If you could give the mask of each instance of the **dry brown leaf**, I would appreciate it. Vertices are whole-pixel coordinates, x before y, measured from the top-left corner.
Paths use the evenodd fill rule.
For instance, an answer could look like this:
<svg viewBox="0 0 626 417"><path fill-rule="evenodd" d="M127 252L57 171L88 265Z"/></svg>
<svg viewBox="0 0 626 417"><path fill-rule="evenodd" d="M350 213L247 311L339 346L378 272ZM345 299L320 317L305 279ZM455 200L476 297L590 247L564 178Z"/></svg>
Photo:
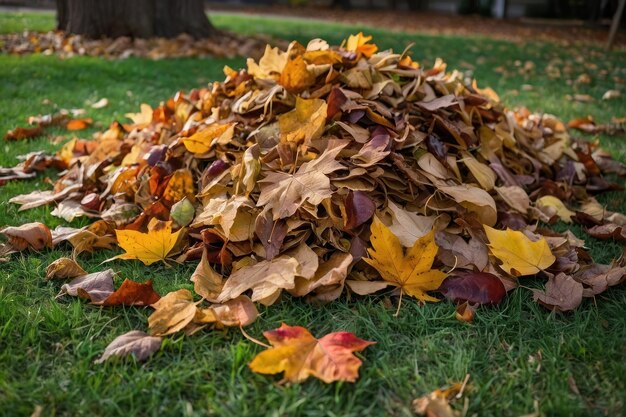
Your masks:
<svg viewBox="0 0 626 417"><path fill-rule="evenodd" d="M8 239L9 243L15 250L20 251L26 250L29 247L38 251L46 248L51 248L53 247L51 230L44 224L38 222L35 222L16 227L9 226L0 230L0 234L4 234Z"/></svg>
<svg viewBox="0 0 626 417"><path fill-rule="evenodd" d="M49 264L46 270L46 280L72 278L84 275L87 275L87 273L74 259L63 257L56 260Z"/></svg>
<svg viewBox="0 0 626 417"><path fill-rule="evenodd" d="M164 296L152 306L155 310L148 318L148 325L151 335L158 336L163 336L175 333L183 329L194 320L198 309L190 291L185 289L180 289Z"/></svg>
<svg viewBox="0 0 626 417"><path fill-rule="evenodd" d="M135 356L137 361L143 361L160 349L162 342L162 338L151 336L144 332L136 330L133 330L117 337L107 346L101 357L94 361L95 364L102 363L114 356L121 357L131 355Z"/></svg>
<svg viewBox="0 0 626 417"><path fill-rule="evenodd" d="M583 285L575 280L570 276L563 273L560 273L555 276L549 278L544 291L537 290L533 290L534 299L547 308L552 310L561 312L570 311L578 307L582 301L583 293Z"/></svg>
<svg viewBox="0 0 626 417"><path fill-rule="evenodd" d="M285 218L293 215L301 205L306 202L315 206L319 205L324 199L331 197L330 181L327 175L344 167L335 159L345 145L341 145L327 150L314 160L303 164L294 175L281 172L270 172L261 182L261 193L257 202L257 206L262 206L272 210L274 220Z"/></svg>
<svg viewBox="0 0 626 417"><path fill-rule="evenodd" d="M107 269L107 270L80 276L65 284L61 288L60 295L67 294L71 296L77 296L88 299L94 303L102 302L114 292L114 287L113 278L115 274L112 269Z"/></svg>

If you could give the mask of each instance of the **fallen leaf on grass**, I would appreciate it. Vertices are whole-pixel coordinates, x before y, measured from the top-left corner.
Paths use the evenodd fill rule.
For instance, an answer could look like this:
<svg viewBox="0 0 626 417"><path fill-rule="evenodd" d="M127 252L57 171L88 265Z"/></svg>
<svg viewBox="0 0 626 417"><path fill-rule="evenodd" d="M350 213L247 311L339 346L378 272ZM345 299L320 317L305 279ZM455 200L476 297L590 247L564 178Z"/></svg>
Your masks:
<svg viewBox="0 0 626 417"><path fill-rule="evenodd" d="M14 129L7 132L4 137L4 141L15 141L20 140L27 139L43 135L44 131L43 127L39 126L30 128L18 127Z"/></svg>
<svg viewBox="0 0 626 417"><path fill-rule="evenodd" d="M119 288L105 299L99 302L93 302L96 304L105 306L120 305L137 305L142 306L151 305L157 302L161 298L159 294L154 291L152 280L149 280L144 283L140 283L127 279L126 278Z"/></svg>
<svg viewBox="0 0 626 417"><path fill-rule="evenodd" d="M458 272L447 277L442 283L439 290L446 298L456 303L468 302L471 304L499 304L506 294L506 290L500 279L496 276L492 274L484 272Z"/></svg>
<svg viewBox="0 0 626 417"><path fill-rule="evenodd" d="M390 284L398 286L401 291L422 301L439 301L438 299L428 295L427 292L438 289L445 276L442 271L431 269L438 249L434 239L434 231L416 240L411 248L405 252L399 240L376 216L371 226L371 240L372 248L367 250L371 258L362 259L376 269L384 280Z"/></svg>
<svg viewBox="0 0 626 417"><path fill-rule="evenodd" d="M142 331L134 330L117 337L107 346L102 356L95 361L96 364L102 363L108 359L115 356L121 357L130 355L134 355L137 361L143 361L160 349L162 342L162 338L152 336Z"/></svg>
<svg viewBox="0 0 626 417"><path fill-rule="evenodd" d="M113 278L115 274L112 269L107 269L107 270L80 276L65 284L61 288L60 295L67 294L71 296L77 296L88 299L93 303L102 302L114 292L114 287Z"/></svg>
<svg viewBox="0 0 626 417"><path fill-rule="evenodd" d="M424 415L428 417L458 417L462 414L453 410L448 401L454 398L460 398L464 391L469 377L469 373L463 383L456 383L445 389L438 389L432 392L414 400L412 404L413 406L413 410L419 415Z"/></svg>
<svg viewBox="0 0 626 417"><path fill-rule="evenodd" d="M109 103L109 102L107 98L102 98L96 102L91 104L91 108L98 109L100 109L106 107Z"/></svg>
<svg viewBox="0 0 626 417"><path fill-rule="evenodd" d="M15 227L9 226L0 230L0 234L4 234L8 239L9 244L17 251L22 251L30 247L31 248L37 251L41 250L44 248L51 248L53 247L51 230L45 225L38 222L34 222Z"/></svg>
<svg viewBox="0 0 626 417"><path fill-rule="evenodd" d="M575 280L583 284L584 285L583 294L584 297L592 297L603 292L612 286L618 285L626 280L626 266L620 266L618 262L611 265L607 265L595 264L582 269L573 276Z"/></svg>
<svg viewBox="0 0 626 417"><path fill-rule="evenodd" d="M499 266L504 270L510 274L518 276L533 275L551 266L556 260L549 247L547 241L543 237L536 241L532 241L520 231L515 231L508 228L504 231L497 230L485 225L484 227L489 241L489 247L492 254L503 263Z"/></svg>
<svg viewBox="0 0 626 417"><path fill-rule="evenodd" d="M66 129L72 131L73 131L83 130L90 126L93 122L94 121L90 118L84 118L80 119L73 119L68 121L66 125Z"/></svg>
<svg viewBox="0 0 626 417"><path fill-rule="evenodd" d="M87 275L87 273L74 259L63 257L56 260L49 264L46 270L46 280L56 279L73 278L80 276Z"/></svg>
<svg viewBox="0 0 626 417"><path fill-rule="evenodd" d="M338 381L354 382L358 377L358 370L363 362L352 352L361 351L375 342L363 340L348 332L337 332L331 333L319 339L314 338L306 328L298 326L290 326L283 323L280 328L263 333L272 346L255 357L249 365L253 372L265 374L274 374L284 372L282 382L302 382L311 375L327 383Z"/></svg>
<svg viewBox="0 0 626 417"><path fill-rule="evenodd" d="M110 259L137 259L141 261L146 265L165 260L175 246L179 236L183 229L181 229L176 232L172 233L172 221L163 222L153 217L148 224L148 232L144 233L132 230L115 230L119 246L127 252Z"/></svg>
<svg viewBox="0 0 626 417"><path fill-rule="evenodd" d="M552 310L561 312L570 311L578 307L582 301L583 293L583 285L575 280L570 276L560 272L557 276L550 277L545 287L545 291L533 290L533 298L545 307Z"/></svg>
<svg viewBox="0 0 626 417"><path fill-rule="evenodd" d="M162 336L178 332L187 326L194 318L197 312L196 304L190 291L185 289L180 289L169 293L151 306L156 310L148 317L148 323L151 335Z"/></svg>
<svg viewBox="0 0 626 417"><path fill-rule="evenodd" d="M587 233L595 238L604 240L613 239L617 241L622 241L626 240L626 226L611 223L606 224L594 226L588 229Z"/></svg>

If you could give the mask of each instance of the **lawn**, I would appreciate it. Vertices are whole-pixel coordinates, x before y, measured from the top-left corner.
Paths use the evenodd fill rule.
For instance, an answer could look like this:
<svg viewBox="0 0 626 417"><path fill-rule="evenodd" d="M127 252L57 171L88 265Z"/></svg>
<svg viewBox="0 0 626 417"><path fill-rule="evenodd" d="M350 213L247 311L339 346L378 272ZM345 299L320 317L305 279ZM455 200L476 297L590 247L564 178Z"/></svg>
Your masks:
<svg viewBox="0 0 626 417"><path fill-rule="evenodd" d="M261 317L245 331L262 340L262 331L285 323L305 326L318 336L337 329L355 332L359 337L378 342L363 353L364 362L358 382L326 385L317 381L281 386L276 378L253 374L246 365L261 348L245 339L237 329L201 332L191 337L173 336L166 340L161 351L143 365L127 359L96 366L93 362L113 338L132 329L146 329L148 310L138 308L99 308L73 298L55 298L61 285L43 280L45 267L52 261L71 252L68 247L37 253L14 254L10 263L0 264L0 416L27 416L40 404L44 415L161 416L318 416L411 415L411 399L471 375L471 388L466 396L467 416L517 416L533 412L535 401L544 416L616 416L625 413L626 387L626 289L623 285L588 301L572 314L551 313L533 302L529 291L515 289L499 307L481 309L473 325L456 321L453 306L446 302L423 306L404 300L399 318L383 297L345 297L328 305L316 306L288 298L269 308L260 307ZM610 123L611 116L626 117L626 100L600 101L606 89L624 90L626 75L626 53L535 43L517 44L474 37L425 36L320 22L217 14L212 19L217 26L243 33L263 33L303 42L319 36L335 43L361 29L373 35L379 47L401 50L413 42L414 58L431 63L440 56L453 68L473 72L480 85L493 87L509 107L524 105L535 111L553 113L565 120L590 114L599 122ZM184 59L153 61L138 59L115 61L82 57L64 60L48 56L0 56L0 132L22 124L29 115L50 113L56 108L85 108L97 126L79 134L84 138L146 102L154 106L180 89L189 89L223 77L222 66L242 67L244 59ZM16 195L50 186L47 177L54 178L52 170L31 181L9 183L0 189L0 227L40 220L52 228L65 222L50 215L50 206L21 212L7 200ZM115 261L107 264L122 276L136 280L153 279L159 293L191 287L189 279L195 265L145 267L137 261ZM33 150L57 150L56 136L68 133L59 129L46 138L1 144L0 166L15 165L17 156ZM44 30L54 27L53 15L46 13L0 13L1 33L31 28ZM591 239L577 226L571 229L586 241L596 261L607 262L621 253L623 245ZM601 143L619 159L626 161L626 143L623 137L600 137ZM99 263L118 252L80 255L80 261L89 273L103 268ZM611 210L626 212L623 194L611 193L600 199ZM586 93L596 98L594 103L574 103L565 96ZM110 106L94 111L85 104L106 97ZM590 83L575 83L581 74L590 75ZM532 278L523 284L536 287L543 284ZM562 77L549 78L557 67ZM85 220L75 220L74 227L86 224ZM463 399L453 406L463 410Z"/></svg>

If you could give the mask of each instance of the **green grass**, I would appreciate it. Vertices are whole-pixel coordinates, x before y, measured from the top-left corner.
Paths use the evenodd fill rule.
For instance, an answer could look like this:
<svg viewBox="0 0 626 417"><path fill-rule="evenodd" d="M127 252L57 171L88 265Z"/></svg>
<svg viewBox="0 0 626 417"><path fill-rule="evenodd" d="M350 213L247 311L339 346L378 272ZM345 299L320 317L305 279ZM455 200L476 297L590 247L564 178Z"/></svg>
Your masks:
<svg viewBox="0 0 626 417"><path fill-rule="evenodd" d="M236 329L202 332L191 337L175 336L167 339L162 350L143 365L127 359L94 366L93 361L115 336L133 329L145 329L148 310L137 308L100 308L66 297L55 299L61 284L44 282L44 269L53 260L70 253L68 246L50 251L13 255L10 263L0 264L0 416L29 416L36 405L44 406L44 415L163 416L357 416L372 415L409 416L411 399L471 374L467 416L516 416L531 412L536 399L544 416L616 416L624 413L626 385L626 288L615 288L584 304L572 314L552 314L533 302L529 291L514 290L499 307L481 309L473 326L455 321L453 306L446 302L421 306L405 299L399 318L381 296L344 299L321 307L288 298L269 308L261 308L261 318L246 331L261 340L263 330L278 327L282 321L309 327L317 336L341 328L378 343L363 352L364 362L358 382L326 385L314 380L300 385L278 386L275 378L252 374L246 365L261 348L246 340ZM579 104L564 99L575 91L599 98L608 88L622 89L626 73L626 53L606 54L598 49L568 49L540 43L514 44L485 39L403 34L365 28L383 48L403 49L408 42L415 42L414 57L432 62L439 55L453 68L472 68L480 86L493 86L509 106L527 105L531 110L553 113L566 120L591 113L599 122L610 122L610 116L626 116L625 100ZM107 61L95 58L17 57L0 55L0 133L24 123L28 116L64 108L86 107L98 126L79 134L84 138L146 102L154 105L180 89L188 89L222 77L222 65L241 66L244 60L203 59ZM218 26L246 33L267 33L304 42L310 37L322 37L336 42L360 27L219 15L213 19ZM10 183L0 189L0 226L39 220L53 227L64 222L51 216L49 206L19 213L7 199L35 189L49 188L46 177L55 178L52 170L34 180ZM137 280L152 279L161 294L182 287L190 288L189 277L195 265L145 267L136 261L115 261L109 264L121 276ZM52 28L52 15L44 13L12 14L0 13L0 31ZM0 166L15 165L16 156L34 150L59 148L50 139L68 132L58 131L45 138L1 145ZM624 250L619 244L592 240L575 227L573 232L586 239L596 260L607 262ZM545 66L554 59L572 63L572 74L555 81L545 75ZM104 268L99 263L116 252L80 255L80 261L90 273ZM625 138L601 138L603 145L622 160L626 160ZM623 194L614 193L601 198L610 209L626 211ZM583 72L592 76L591 84L578 87L566 84ZM84 103L107 96L109 107L92 111ZM524 76L517 72L515 61L535 63L535 70ZM568 381L574 378L581 395L572 392ZM533 91L521 90L521 84L533 85ZM542 284L531 278L529 286ZM462 401L453 405L462 410ZM43 104L45 98L56 105Z"/></svg>

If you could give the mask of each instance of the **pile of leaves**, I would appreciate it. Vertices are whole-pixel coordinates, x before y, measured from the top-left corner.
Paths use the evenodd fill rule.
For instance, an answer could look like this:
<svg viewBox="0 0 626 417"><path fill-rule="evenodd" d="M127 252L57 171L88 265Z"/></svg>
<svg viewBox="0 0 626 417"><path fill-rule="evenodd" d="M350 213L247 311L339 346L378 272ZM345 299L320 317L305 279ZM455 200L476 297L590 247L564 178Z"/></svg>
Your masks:
<svg viewBox="0 0 626 417"><path fill-rule="evenodd" d="M132 123L114 122L91 140L73 138L55 155L31 154L15 169L57 167L63 169L52 190L37 191L10 199L24 209L55 203L53 214L69 221L82 215L98 220L84 228L59 227L51 231L39 222L1 231L9 238L2 251L39 250L66 242L73 246L73 256L49 266L48 277L73 278L61 291L90 299L93 304L149 304L154 310L148 321L149 334L134 331L113 342L103 357L131 352L143 359L160 345L160 337L182 331L190 335L206 327L245 326L257 317L255 302L268 306L288 295L314 302L330 302L349 292L361 296L377 293L396 296L399 315L403 296L431 303L447 298L458 304L458 319L471 321L477 305L496 304L529 276L545 279L545 289L533 289L535 299L550 310L567 311L624 280L626 273L624 256L608 265L594 264L582 240L569 231L559 234L543 226L560 221L581 223L593 237L612 239L626 239L626 216L606 210L593 196L602 191L622 189L604 175L625 175L626 169L594 144L572 138L563 123L553 116L506 110L492 89L482 88L438 59L432 68L423 68L405 52L381 51L360 33L333 47L317 38L305 46L292 42L286 51L268 46L260 60L248 59L246 70L224 69L226 80L172 97L155 108L142 104L141 112L128 115ZM361 361L351 353L371 344L349 333L334 333L317 340L305 328L285 326L265 334L273 347L252 361L252 370L269 373L285 372L285 380L300 381L313 374L325 381L355 380ZM145 284L130 283L115 291L110 270L89 275L75 262L80 253L118 245L125 252L112 259L139 260L147 265L157 262L197 262L192 279L195 294L183 288L158 299Z"/></svg>
<svg viewBox="0 0 626 417"><path fill-rule="evenodd" d="M81 35L70 34L62 31L39 32L31 31L25 31L17 33L0 34L0 52L16 55L39 53L46 55L57 55L63 58L70 58L76 56L98 56L109 58L122 59L132 57L140 57L153 59L193 57L257 57L262 55L265 45L271 40L267 37L259 35L251 36L242 36L231 32L219 31L211 38L196 39L184 33L175 38L153 38L145 39L126 37L94 39Z"/></svg>

